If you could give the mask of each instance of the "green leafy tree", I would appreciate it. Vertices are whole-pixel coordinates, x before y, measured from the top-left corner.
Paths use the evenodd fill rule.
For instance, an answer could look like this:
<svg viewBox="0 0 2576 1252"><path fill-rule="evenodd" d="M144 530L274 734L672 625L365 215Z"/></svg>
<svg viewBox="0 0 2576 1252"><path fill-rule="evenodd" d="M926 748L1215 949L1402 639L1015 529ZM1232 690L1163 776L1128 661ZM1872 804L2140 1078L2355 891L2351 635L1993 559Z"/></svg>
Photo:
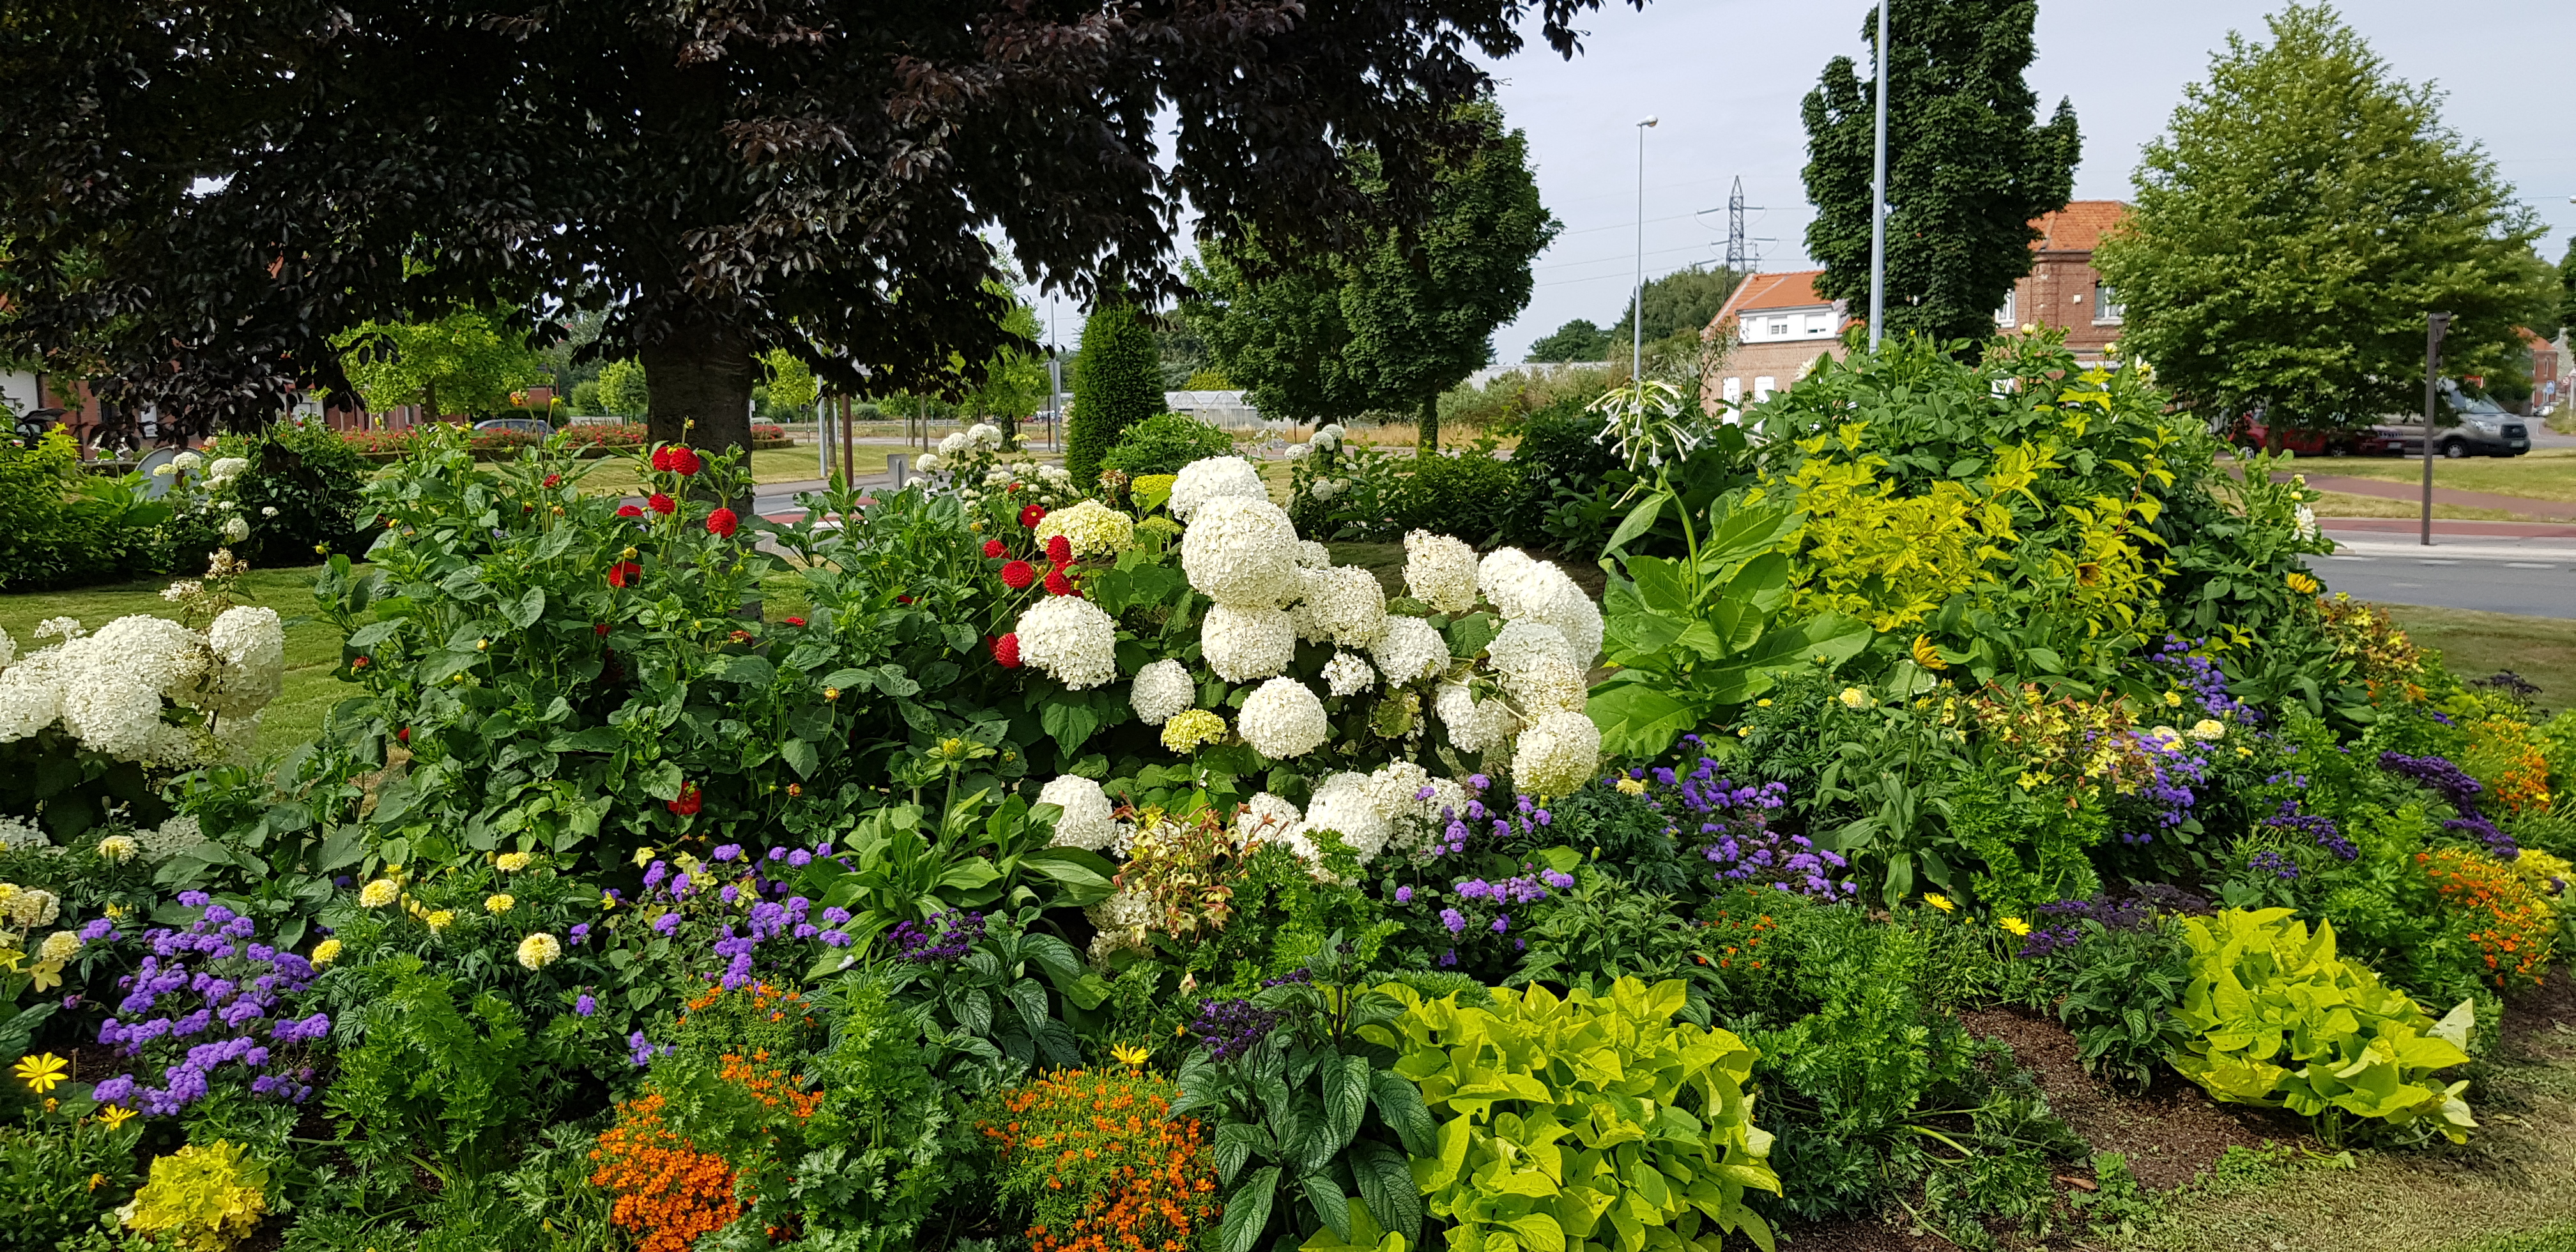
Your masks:
<svg viewBox="0 0 2576 1252"><path fill-rule="evenodd" d="M1050 384L1045 353L1018 345L1023 342L1035 344L1041 329L1034 309L1022 302L1013 304L1003 326L1015 339L996 351L983 365L976 388L965 397L962 407L976 416L994 418L1004 433L1006 447L1019 447L1018 424L1045 402Z"/></svg>
<svg viewBox="0 0 2576 1252"><path fill-rule="evenodd" d="M505 408L510 393L542 382L546 364L510 326L511 314L466 308L427 322L367 323L333 338L332 346L341 352L347 377L372 411L417 402L434 418L451 409L472 413Z"/></svg>
<svg viewBox="0 0 2576 1252"><path fill-rule="evenodd" d="M2189 86L2166 134L2150 145L2135 176L2136 204L2126 227L2105 241L2095 263L2127 304L2123 342L2187 402L2228 415L2257 404L2307 425L2362 422L2421 403L2426 312L2454 312L2444 349L2446 373L2512 377L2518 326L2546 318L2557 297L2532 246L2542 229L2477 146L2441 124L2436 89L2404 83L2327 7L2294 5L2269 18L2268 45L2232 33L2205 81Z"/></svg>
<svg viewBox="0 0 2576 1252"><path fill-rule="evenodd" d="M1588 319L1577 318L1569 321L1532 344L1525 357L1527 361L1539 363L1586 362L1605 360L1612 344L1609 334Z"/></svg>
<svg viewBox="0 0 2576 1252"><path fill-rule="evenodd" d="M596 389L598 405L602 412L613 415L632 416L645 413L649 409L650 398L646 370L642 362L631 359L622 359L608 363L602 370Z"/></svg>
<svg viewBox="0 0 2576 1252"><path fill-rule="evenodd" d="M1491 359L1493 331L1526 308L1532 289L1530 264L1562 228L1541 204L1522 132L1505 129L1500 109L1485 100L1460 112L1476 129L1477 143L1431 168L1425 215L1409 225L1372 228L1354 219L1348 233L1360 242L1345 253L1303 270L1282 266L1256 242L1210 249L1191 277L1206 297L1183 308L1227 376L1251 388L1257 408L1291 417L1343 417L1368 409L1411 409L1419 414L1421 448L1438 446L1438 396ZM1395 197L1404 173L1373 150L1358 150L1351 157L1372 194Z"/></svg>
<svg viewBox="0 0 2576 1252"><path fill-rule="evenodd" d="M2064 99L2044 124L2023 74L2035 55L2034 0L1894 0L1890 14L1888 220L1886 231L1887 333L1920 333L1940 340L1985 338L1994 332L1993 313L2032 264L2033 219L2067 203L2081 144L2074 113ZM1818 213L1806 232L1807 252L1825 265L1818 292L1863 311L1869 298L1876 87L1848 57L1835 57L1802 105L1811 156L1803 180ZM1876 45L1876 12L1862 23L1862 37Z"/></svg>
<svg viewBox="0 0 2576 1252"><path fill-rule="evenodd" d="M1098 478L1101 457L1115 445L1119 436L1130 424L1164 411L1161 370L1155 339L1142 314L1130 303L1108 303L1094 310L1086 321L1079 352L1075 358L1072 401L1066 429L1066 467L1077 486L1088 487Z"/></svg>
<svg viewBox="0 0 2576 1252"><path fill-rule="evenodd" d="M1602 332L1609 352L1623 360L1634 333L1634 304L1642 302L1645 316L1643 338L1650 350L1659 343L1668 348L1695 343L1743 279L1741 275L1727 268L1696 265L1646 281L1642 295L1612 328Z"/></svg>

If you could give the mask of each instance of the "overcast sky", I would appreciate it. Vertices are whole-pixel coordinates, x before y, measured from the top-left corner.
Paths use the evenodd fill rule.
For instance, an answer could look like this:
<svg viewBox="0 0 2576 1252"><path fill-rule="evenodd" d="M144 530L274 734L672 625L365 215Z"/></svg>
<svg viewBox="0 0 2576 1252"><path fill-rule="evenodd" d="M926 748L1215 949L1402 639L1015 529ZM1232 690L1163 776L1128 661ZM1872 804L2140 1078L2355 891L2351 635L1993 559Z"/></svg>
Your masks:
<svg viewBox="0 0 2576 1252"><path fill-rule="evenodd" d="M1534 297L1522 317L1496 335L1497 361L1517 361L1532 341L1575 316L1607 325L1623 313L1633 275L1637 212L1636 120L1654 114L1661 122L1647 134L1644 248L1647 275L1724 257L1728 186L1740 174L1749 205L1770 206L1748 225L1766 270L1807 267L1801 241L1809 217L1799 173L1806 157L1798 105L1832 55L1847 54L1867 65L1859 32L1868 1L1659 0L1641 14L1622 7L1588 17L1584 53L1566 63L1532 39L1533 50L1497 66L1506 117L1529 134L1545 202L1567 229L1536 265ZM2444 120L2484 147L2519 193L2553 228L2543 255L2558 260L2576 224L2576 4L2557 2L2346 0L2341 11L2400 76L2445 89ZM2165 127L2186 83L2200 79L2230 29L2260 36L2267 5L2221 0L2042 0L2032 81L2045 116L2061 96L2072 99L2085 142L2075 184L2078 198L2125 198L2141 147Z"/></svg>

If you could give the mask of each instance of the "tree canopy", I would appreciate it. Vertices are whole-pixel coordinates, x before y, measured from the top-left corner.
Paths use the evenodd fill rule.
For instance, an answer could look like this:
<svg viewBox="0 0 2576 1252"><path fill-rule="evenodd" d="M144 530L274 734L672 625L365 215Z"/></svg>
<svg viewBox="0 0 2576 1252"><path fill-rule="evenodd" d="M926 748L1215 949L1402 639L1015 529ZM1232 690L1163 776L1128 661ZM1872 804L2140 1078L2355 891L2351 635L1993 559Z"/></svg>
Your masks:
<svg viewBox="0 0 2576 1252"><path fill-rule="evenodd" d="M2426 313L2454 312L2443 350L2446 374L2509 377L2520 375L2518 326L2547 319L2557 296L2532 245L2543 232L2479 148L2442 124L2436 89L2402 82L2329 7L2292 5L2269 18L2269 44L2232 34L2204 82L2189 85L2165 135L2149 145L2135 177L2135 205L2127 224L2100 247L2095 263L2127 304L2123 343L2187 400L2227 415L2258 404L2307 424L2362 423L2421 403Z"/></svg>
<svg viewBox="0 0 2576 1252"><path fill-rule="evenodd" d="M1162 377L1156 339L1139 311L1125 302L1111 302L1093 310L1084 324L1080 349L1074 361L1072 402L1066 425L1066 467L1076 484L1088 488L1098 477L1101 460L1128 427L1164 410Z"/></svg>
<svg viewBox="0 0 2576 1252"><path fill-rule="evenodd" d="M1694 265L1647 280L1640 300L1632 302L1619 321L1603 332L1613 356L1625 361L1635 327L1635 306L1642 303L1644 314L1643 338L1653 359L1652 349L1660 342L1669 348L1697 340L1740 283L1743 275L1726 268Z"/></svg>
<svg viewBox="0 0 2576 1252"><path fill-rule="evenodd" d="M545 363L508 325L514 319L507 312L466 309L423 323L368 323L334 338L333 346L342 350L348 380L370 410L380 411L397 405L422 404L434 419L448 411L485 412L505 407L510 393L535 385L545 378Z"/></svg>
<svg viewBox="0 0 2576 1252"><path fill-rule="evenodd" d="M2035 56L2036 0L1894 0L1890 12L1888 218L1886 236L1887 334L1918 333L1940 340L1981 339L1994 333L1993 313L2032 264L2033 219L2067 204L2080 148L2076 118L2065 99L2044 124L2023 74ZM1850 57L1833 57L1802 106L1810 157L1803 180L1818 213L1806 232L1807 251L1825 266L1816 289L1865 316L1869 298L1876 93L1874 56L1866 79ZM1862 37L1876 46L1875 10L1862 23Z"/></svg>
<svg viewBox="0 0 2576 1252"><path fill-rule="evenodd" d="M1606 359L1611 343L1608 333L1588 319L1578 318L1570 320L1533 343L1525 355L1525 360L1538 363L1591 362Z"/></svg>
<svg viewBox="0 0 2576 1252"><path fill-rule="evenodd" d="M1255 239L1210 247L1190 276L1202 295L1182 308L1227 377L1246 386L1265 413L1304 418L1342 418L1369 409L1411 409L1419 414L1421 448L1438 446L1437 396L1492 359L1492 332L1525 308L1533 288L1530 264L1562 227L1540 203L1523 133L1504 127L1499 107L1484 101L1460 111L1481 136L1473 148L1429 166L1426 216L1390 226L1349 223L1359 245L1307 265L1279 266L1281 252ZM1394 203L1419 174L1374 153L1353 154L1372 193Z"/></svg>
<svg viewBox="0 0 2576 1252"><path fill-rule="evenodd" d="M1577 50L1572 22L1604 0L1189 0L1167 5L1009 0L593 0L580 4L461 6L441 0L244 0L213 6L174 0L18 0L0 31L0 74L26 85L0 119L0 231L11 239L0 353L92 352L108 364L101 390L201 425L266 421L300 388L347 389L330 336L360 323L432 320L459 306L530 309L518 331L545 343L569 307L608 312L582 359L640 358L652 373L654 434L723 446L743 439L760 353L784 347L838 386L967 392L972 368L1015 337L989 284L1004 271L987 231L1027 276L1079 299L1121 289L1152 306L1179 294L1170 262L1185 201L1207 240L1256 233L1276 245L1345 246L1354 223L1415 215L1408 196L1368 194L1344 155L1354 143L1407 170L1473 139L1456 110L1491 89L1483 61L1519 51L1525 17L1561 56Z"/></svg>

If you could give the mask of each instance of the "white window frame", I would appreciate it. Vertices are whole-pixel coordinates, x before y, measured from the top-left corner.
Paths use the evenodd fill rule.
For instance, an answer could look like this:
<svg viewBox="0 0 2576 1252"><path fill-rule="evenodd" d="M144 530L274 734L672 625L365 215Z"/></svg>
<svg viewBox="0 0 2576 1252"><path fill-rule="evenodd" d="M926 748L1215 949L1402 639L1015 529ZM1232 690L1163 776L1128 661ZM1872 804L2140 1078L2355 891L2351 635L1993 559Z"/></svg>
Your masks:
<svg viewBox="0 0 2576 1252"><path fill-rule="evenodd" d="M2097 282L2096 286L2092 321L2097 325L2119 325L2125 322L2125 304L2119 301L2115 289L2109 285Z"/></svg>

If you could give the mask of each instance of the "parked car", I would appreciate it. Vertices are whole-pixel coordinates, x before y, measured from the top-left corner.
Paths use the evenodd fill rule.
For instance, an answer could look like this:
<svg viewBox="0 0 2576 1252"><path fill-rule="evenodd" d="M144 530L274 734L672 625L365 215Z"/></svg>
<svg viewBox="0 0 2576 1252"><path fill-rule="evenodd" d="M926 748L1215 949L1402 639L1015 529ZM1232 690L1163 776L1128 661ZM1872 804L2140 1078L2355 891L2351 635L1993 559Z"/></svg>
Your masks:
<svg viewBox="0 0 2576 1252"><path fill-rule="evenodd" d="M551 434L553 427L544 419L521 417L488 418L477 422L473 426L474 431L494 431L503 430L519 432L542 438Z"/></svg>
<svg viewBox="0 0 2576 1252"><path fill-rule="evenodd" d="M2455 426L2434 426L2433 447L2436 454L2451 459L2479 456L2513 457L2527 453L2531 446L2526 420L2489 399L2454 393L2447 397L2459 423ZM2387 423L2374 426L2360 449L2364 454L2422 455L2423 427L2418 423Z"/></svg>
<svg viewBox="0 0 2576 1252"><path fill-rule="evenodd" d="M2374 432L2348 429L2310 429L2270 426L2258 412L2242 419L2232 441L2239 446L2263 451L2289 451L2303 457L2348 455L2358 451L2369 451Z"/></svg>

